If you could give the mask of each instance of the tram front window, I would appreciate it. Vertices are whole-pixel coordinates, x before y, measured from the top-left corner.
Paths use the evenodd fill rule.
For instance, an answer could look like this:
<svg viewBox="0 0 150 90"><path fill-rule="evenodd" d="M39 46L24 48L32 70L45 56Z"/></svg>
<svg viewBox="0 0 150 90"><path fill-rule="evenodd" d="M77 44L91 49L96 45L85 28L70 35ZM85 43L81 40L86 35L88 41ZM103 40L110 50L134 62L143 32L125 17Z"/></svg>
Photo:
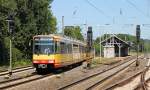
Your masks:
<svg viewBox="0 0 150 90"><path fill-rule="evenodd" d="M35 41L34 46L34 53L37 54L53 54L54 52L54 43L51 41Z"/></svg>

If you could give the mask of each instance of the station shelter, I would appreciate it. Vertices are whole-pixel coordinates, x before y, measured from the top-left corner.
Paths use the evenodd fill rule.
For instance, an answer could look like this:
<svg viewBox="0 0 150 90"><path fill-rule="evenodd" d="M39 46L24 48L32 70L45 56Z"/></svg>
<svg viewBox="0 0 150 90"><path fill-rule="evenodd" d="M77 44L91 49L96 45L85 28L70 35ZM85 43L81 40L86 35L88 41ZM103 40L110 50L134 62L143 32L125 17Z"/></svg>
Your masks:
<svg viewBox="0 0 150 90"><path fill-rule="evenodd" d="M101 43L104 48L103 53L104 57L106 58L119 57L123 57L128 56L128 53L130 46L128 43L115 35L111 35L110 37L102 41Z"/></svg>

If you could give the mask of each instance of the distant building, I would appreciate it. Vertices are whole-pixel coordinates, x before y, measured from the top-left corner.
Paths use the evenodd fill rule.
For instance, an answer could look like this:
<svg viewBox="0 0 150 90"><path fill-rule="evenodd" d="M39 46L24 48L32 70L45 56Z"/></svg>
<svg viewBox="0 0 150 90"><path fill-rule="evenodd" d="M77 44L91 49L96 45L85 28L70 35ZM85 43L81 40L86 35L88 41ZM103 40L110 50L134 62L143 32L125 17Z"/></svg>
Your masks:
<svg viewBox="0 0 150 90"><path fill-rule="evenodd" d="M123 57L128 55L128 52L130 45L129 43L121 39L115 35L113 35L101 42L102 46L103 44L104 49L103 54L105 55L103 56L107 58L116 57L120 57L118 56Z"/></svg>

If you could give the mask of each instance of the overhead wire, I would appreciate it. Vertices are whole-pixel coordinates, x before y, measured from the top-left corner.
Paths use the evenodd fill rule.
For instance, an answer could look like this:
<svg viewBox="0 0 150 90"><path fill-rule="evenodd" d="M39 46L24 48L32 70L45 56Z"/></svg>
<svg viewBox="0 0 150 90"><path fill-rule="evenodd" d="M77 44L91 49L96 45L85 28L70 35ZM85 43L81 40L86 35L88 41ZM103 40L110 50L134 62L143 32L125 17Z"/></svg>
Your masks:
<svg viewBox="0 0 150 90"><path fill-rule="evenodd" d="M111 17L105 14L104 11L95 6L95 5L88 0L85 0L86 4L87 3L94 8L96 9L94 10L96 10L100 13L104 15L105 17L110 18L111 18Z"/></svg>
<svg viewBox="0 0 150 90"><path fill-rule="evenodd" d="M132 6L139 12L146 17L149 17L145 14L144 13L141 9L140 9L132 2L129 0L125 0L126 2Z"/></svg>
<svg viewBox="0 0 150 90"><path fill-rule="evenodd" d="M150 8L150 0L146 0L147 2L147 16L150 16L150 12L149 14Z"/></svg>

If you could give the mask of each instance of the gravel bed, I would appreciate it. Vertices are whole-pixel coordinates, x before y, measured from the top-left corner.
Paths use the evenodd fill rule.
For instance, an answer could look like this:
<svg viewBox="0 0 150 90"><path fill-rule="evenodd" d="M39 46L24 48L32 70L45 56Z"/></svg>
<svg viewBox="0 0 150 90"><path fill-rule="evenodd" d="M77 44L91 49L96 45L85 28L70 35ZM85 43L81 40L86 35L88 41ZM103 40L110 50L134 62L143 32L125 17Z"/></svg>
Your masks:
<svg viewBox="0 0 150 90"><path fill-rule="evenodd" d="M3 72L8 70L8 66L0 66L0 72Z"/></svg>
<svg viewBox="0 0 150 90"><path fill-rule="evenodd" d="M145 76L145 80L147 84L147 89L150 90L150 69L146 72ZM141 83L140 80L134 89L135 90L143 90L141 86ZM134 79L134 80L138 78L140 79L142 77L139 76ZM134 86L134 83L132 82L130 82L129 85L133 84ZM125 86L127 86L126 84Z"/></svg>
<svg viewBox="0 0 150 90"><path fill-rule="evenodd" d="M103 86L99 86L99 88L100 90L104 88L106 88L111 85L125 79L131 76L131 75L135 75L134 74L139 72L140 71L144 69L147 63L147 60L143 59L140 59L140 64L137 68L135 64L131 65L127 70L120 75L115 77L112 79L110 80L112 81L110 81L104 85ZM126 84L130 82L129 80L128 82L126 82L122 85L117 86L120 87L121 87ZM125 90L129 90L131 89L127 89ZM118 89L117 88L117 90L118 90ZM121 90L122 90L122 89L121 88Z"/></svg>
<svg viewBox="0 0 150 90"><path fill-rule="evenodd" d="M0 83L5 81L12 80L14 79L27 77L27 76L35 73L35 69L31 69L27 70L19 72L13 73L11 77L10 77L7 75L0 76Z"/></svg>
<svg viewBox="0 0 150 90"><path fill-rule="evenodd" d="M0 66L0 73L3 73L8 71L9 70L9 66ZM14 67L13 66L12 71L19 69L30 67L33 65L25 65L27 66Z"/></svg>
<svg viewBox="0 0 150 90"><path fill-rule="evenodd" d="M48 77L38 80L27 83L17 86L13 87L7 90L57 90L57 89L67 85L71 83L79 80L89 76L93 74L94 73L96 73L104 70L108 68L112 67L117 64L119 64L125 61L123 61L123 60L115 64L111 65L105 65L101 64L98 66L91 69L83 69L83 67L81 66L75 68L71 70L58 74L56 74L52 76Z"/></svg>
<svg viewBox="0 0 150 90"><path fill-rule="evenodd" d="M56 74L55 76L51 77L52 76L48 77L47 77L43 79L36 81L31 82L21 85L14 87L8 90L17 90L15 89L20 90L56 90L61 87L71 83L72 82L77 81L75 80L80 79L89 75L89 73L96 72L100 70L104 70L105 69L103 68L107 66L104 66L98 69L98 68L94 70L91 72L90 70L86 70L82 69L82 66L75 68L71 70L60 74ZM26 87L27 86L29 87Z"/></svg>
<svg viewBox="0 0 150 90"><path fill-rule="evenodd" d="M150 79L147 83L148 87L149 90L150 90Z"/></svg>

